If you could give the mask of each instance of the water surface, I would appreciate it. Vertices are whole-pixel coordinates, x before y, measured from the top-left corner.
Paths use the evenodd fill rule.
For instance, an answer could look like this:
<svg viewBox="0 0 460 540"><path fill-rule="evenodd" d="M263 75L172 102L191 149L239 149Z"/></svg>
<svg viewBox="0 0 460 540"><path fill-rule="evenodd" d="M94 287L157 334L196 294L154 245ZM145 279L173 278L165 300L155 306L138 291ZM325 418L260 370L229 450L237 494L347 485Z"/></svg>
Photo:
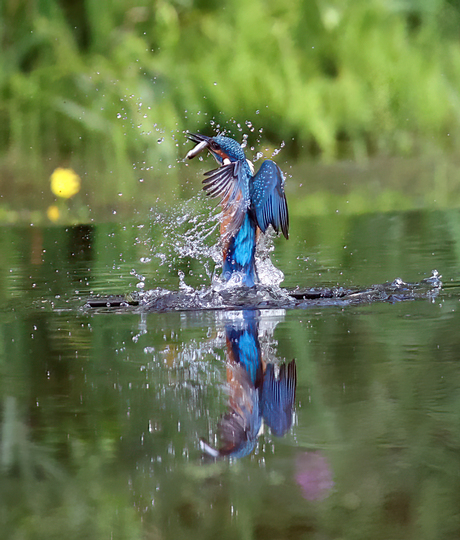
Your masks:
<svg viewBox="0 0 460 540"><path fill-rule="evenodd" d="M82 308L88 295L189 287L208 287L213 274L212 237L201 251L183 252L184 231L166 235L164 221L153 216L149 223L69 228L3 228L0 242L1 346L0 351L1 447L0 516L4 538L214 538L218 535L230 538L459 538L460 405L458 260L460 256L459 211L382 214L293 220L290 242L276 240L272 260L285 275L284 287L366 287L400 278L416 283L438 269L444 285L436 296L413 301L368 303L360 305L255 310L264 357L278 366L296 359L297 387L291 428L280 438L265 425L251 453L242 459L205 460L199 439L218 442L219 421L228 411L226 327L241 321L241 312L222 310L151 312L100 312Z"/></svg>

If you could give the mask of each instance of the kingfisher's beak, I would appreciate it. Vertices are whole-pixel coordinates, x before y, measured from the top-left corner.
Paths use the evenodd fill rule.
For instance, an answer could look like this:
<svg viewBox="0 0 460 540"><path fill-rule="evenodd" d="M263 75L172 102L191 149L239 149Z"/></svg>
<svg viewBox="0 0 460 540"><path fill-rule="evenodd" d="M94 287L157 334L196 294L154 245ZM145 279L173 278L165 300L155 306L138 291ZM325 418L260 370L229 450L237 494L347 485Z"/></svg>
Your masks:
<svg viewBox="0 0 460 540"><path fill-rule="evenodd" d="M190 133L186 135L193 142L197 143L195 147L186 154L185 159L191 159L196 156L206 148L208 148L211 138L207 136L199 134Z"/></svg>

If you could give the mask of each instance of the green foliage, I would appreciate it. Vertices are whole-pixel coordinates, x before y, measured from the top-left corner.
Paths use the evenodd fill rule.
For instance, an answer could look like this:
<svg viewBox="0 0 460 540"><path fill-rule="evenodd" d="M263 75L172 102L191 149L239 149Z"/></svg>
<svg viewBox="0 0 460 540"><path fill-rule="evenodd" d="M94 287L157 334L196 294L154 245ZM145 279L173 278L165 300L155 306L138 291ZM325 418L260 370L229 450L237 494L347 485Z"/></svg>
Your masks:
<svg viewBox="0 0 460 540"><path fill-rule="evenodd" d="M132 173L132 163L156 164L162 159L173 163L177 152L170 134L205 126L214 118L223 128L231 117L243 124L246 119L263 127L268 138L277 143L284 138L291 151L301 153L318 152L328 159L345 153L358 157L374 152L395 153L413 152L420 141L433 139L443 147L458 136L460 105L456 91L460 81L460 50L455 29L460 15L451 2L425 2L383 3L377 0L332 3L321 0L290 3L234 0L216 3L185 1L127 2L45 0L30 4L21 0L5 0L1 9L0 141L11 165L18 165L20 158L27 156L26 169L44 169L43 159L64 160L116 171L114 182ZM166 134L165 144L154 146L153 141Z"/></svg>
<svg viewBox="0 0 460 540"><path fill-rule="evenodd" d="M246 130L253 151L285 142L285 157L304 159L314 155L330 161L347 156L359 160L374 155L419 155L429 149L449 150L456 147L460 133L460 104L457 89L460 85L460 46L456 32L460 18L457 3L446 1L405 2L300 0L295 2L227 0L216 4L205 0L150 1L46 0L31 3L24 0L6 0L0 4L0 169L3 179L3 221L17 221L22 216L11 211L23 208L40 211L39 218L52 202L48 181L56 166L73 168L82 178L83 188L68 216L62 207L61 220L87 221L123 208L131 213L138 200L150 206L159 195L166 202L183 191L184 167L176 161L185 154L183 130L211 131L224 128L239 139Z"/></svg>

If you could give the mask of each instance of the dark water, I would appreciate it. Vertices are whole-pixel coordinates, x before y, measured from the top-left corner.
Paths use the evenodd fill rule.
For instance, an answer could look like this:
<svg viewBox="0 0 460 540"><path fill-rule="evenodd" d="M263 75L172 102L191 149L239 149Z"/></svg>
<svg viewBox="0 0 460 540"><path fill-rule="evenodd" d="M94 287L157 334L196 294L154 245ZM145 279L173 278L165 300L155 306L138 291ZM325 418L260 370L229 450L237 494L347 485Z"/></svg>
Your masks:
<svg viewBox="0 0 460 540"><path fill-rule="evenodd" d="M67 229L3 228L0 240L0 294L2 298L0 356L1 481L0 502L1 538L265 538L458 538L460 534L460 428L459 305L460 211L445 211L293 220L290 242L276 240L272 260L285 274L284 287L369 287L399 278L418 283L436 270L442 275L443 288L418 300L327 306L313 304L303 309L266 309L253 311L264 368L271 363L277 371L295 359L298 380L290 423L284 436L276 436L266 423L248 455L239 459L205 460L199 443L202 438L218 447L223 416L229 412L228 357L228 328L240 328L245 315L239 310L168 311L164 312L92 310L83 307L86 297L97 294L124 294L155 289L198 291L209 286L213 271L212 223L199 224L191 234L176 218L153 215L149 224L113 224Z"/></svg>

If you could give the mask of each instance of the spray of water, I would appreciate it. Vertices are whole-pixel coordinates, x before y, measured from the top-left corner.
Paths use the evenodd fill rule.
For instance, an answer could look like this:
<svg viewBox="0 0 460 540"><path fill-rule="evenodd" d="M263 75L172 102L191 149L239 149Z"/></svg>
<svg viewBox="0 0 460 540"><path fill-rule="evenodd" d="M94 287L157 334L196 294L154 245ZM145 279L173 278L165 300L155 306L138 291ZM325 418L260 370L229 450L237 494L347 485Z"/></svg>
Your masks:
<svg viewBox="0 0 460 540"><path fill-rule="evenodd" d="M222 254L218 230L221 217L210 201L200 194L187 201L180 203L167 212L153 212L150 230L150 257L144 257L141 262L152 261L169 269L169 274L178 278L178 289L173 291L159 287L152 289L145 287L149 280L139 272L132 270L131 274L138 279L137 290L143 306L158 310L183 309L221 309L227 306L256 307L266 307L273 304L288 307L292 305L292 300L286 291L279 287L284 278L284 274L271 263L270 256L274 249L273 240L275 233L261 234L256 253L256 266L259 278L259 285L250 289L243 285L243 276L235 272L229 282L221 278ZM191 276L184 264L186 260L189 266L198 266L205 270L201 283L197 286L195 276Z"/></svg>

